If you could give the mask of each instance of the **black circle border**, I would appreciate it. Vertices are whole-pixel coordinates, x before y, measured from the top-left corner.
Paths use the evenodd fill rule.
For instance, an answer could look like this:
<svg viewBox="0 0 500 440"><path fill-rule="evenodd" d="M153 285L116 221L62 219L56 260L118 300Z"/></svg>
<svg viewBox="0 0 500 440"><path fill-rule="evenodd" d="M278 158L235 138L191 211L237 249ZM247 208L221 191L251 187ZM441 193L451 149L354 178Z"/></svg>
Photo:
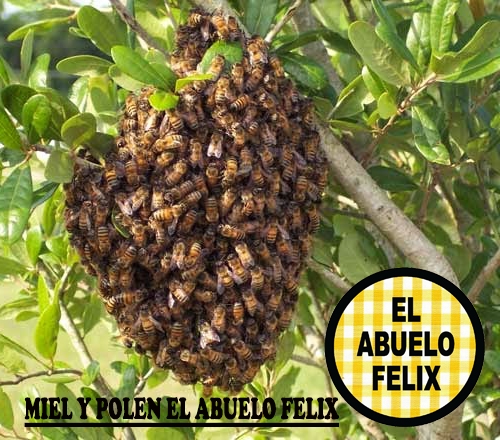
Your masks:
<svg viewBox="0 0 500 440"><path fill-rule="evenodd" d="M409 427L431 423L446 416L458 407L468 396L472 391L480 375L484 359L485 346L482 325L474 306L460 288L436 273L421 269L411 268L395 268L381 271L367 277L355 284L340 300L333 312L328 325L325 340L325 357L329 373L335 387L347 403L357 411L367 417L377 422L392 426ZM427 280L439 285L453 295L464 308L468 315L472 325L476 342L476 352L473 367L466 383L457 395L444 406L433 412L412 418L401 418L389 416L377 412L361 403L349 390L345 385L336 366L334 352L334 338L340 318L347 307L355 297L365 289L377 282L387 279L402 276L416 277Z"/></svg>

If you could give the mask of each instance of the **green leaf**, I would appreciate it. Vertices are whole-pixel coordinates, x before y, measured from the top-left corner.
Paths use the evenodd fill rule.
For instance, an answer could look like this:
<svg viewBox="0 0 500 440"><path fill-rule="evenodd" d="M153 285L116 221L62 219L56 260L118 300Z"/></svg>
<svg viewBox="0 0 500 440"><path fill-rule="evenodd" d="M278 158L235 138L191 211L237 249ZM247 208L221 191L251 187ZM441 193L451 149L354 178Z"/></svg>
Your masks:
<svg viewBox="0 0 500 440"><path fill-rule="evenodd" d="M117 232L122 236L126 238L130 238L130 234L124 225L121 224L116 217L117 212L114 208L111 215L111 220L114 227Z"/></svg>
<svg viewBox="0 0 500 440"><path fill-rule="evenodd" d="M29 23L19 28L14 31L7 37L7 41L13 41L21 39L25 37L28 32L32 30L35 33L42 33L46 32L50 30L54 27L63 23L67 23L74 17L70 15L66 17L59 17L47 19L42 20Z"/></svg>
<svg viewBox="0 0 500 440"><path fill-rule="evenodd" d="M278 0L254 0L248 3L243 17L245 26L250 34L257 34L265 37L273 21L277 11L278 5Z"/></svg>
<svg viewBox="0 0 500 440"><path fill-rule="evenodd" d="M414 106L412 109L412 129L415 140L415 144L417 148L424 157L431 162L447 165L450 165L450 160L449 153L445 146L442 142L441 137L436 125L433 117L430 112L422 107Z"/></svg>
<svg viewBox="0 0 500 440"><path fill-rule="evenodd" d="M346 235L341 242L338 251L340 268L342 272L351 283L356 283L370 275L381 270L381 267L378 265L373 257L365 252L366 247L363 242L364 237L360 234L355 232ZM366 244L367 246L374 247L372 244ZM374 248L372 253L376 252Z"/></svg>
<svg viewBox="0 0 500 440"><path fill-rule="evenodd" d="M6 346L0 346L0 367L4 368L8 373L15 374L19 374L26 371L26 362L16 353L14 349ZM1 307L2 315L3 319L4 312L4 308L6 305ZM7 313L4 315L9 315Z"/></svg>
<svg viewBox="0 0 500 440"><path fill-rule="evenodd" d="M24 105L22 112L22 120L29 139L31 143L36 143L39 139L43 137L50 124L52 113L50 104L48 100L44 95L36 94L29 98Z"/></svg>
<svg viewBox="0 0 500 440"><path fill-rule="evenodd" d="M4 105L14 117L18 122L22 123L22 112L24 105L29 98L37 93L34 89L23 85L17 84L13 84L3 89L1 93L2 101Z"/></svg>
<svg viewBox="0 0 500 440"><path fill-rule="evenodd" d="M108 152L114 147L114 137L110 135L100 132L96 132L94 135L86 144L93 156L98 159L105 157Z"/></svg>
<svg viewBox="0 0 500 440"><path fill-rule="evenodd" d="M32 313L36 313L32 309L36 308L37 303L35 299L31 297L22 297L22 298L3 304L0 308L0 319L12 319L17 316L21 312L25 312L29 311ZM25 364L19 357L19 361L15 361L15 363L20 364ZM6 349L4 346L4 352Z"/></svg>
<svg viewBox="0 0 500 440"><path fill-rule="evenodd" d="M38 256L42 247L43 242L43 238L41 229L39 225L31 227L27 232L26 237L26 248L31 262L34 266L38 260Z"/></svg>
<svg viewBox="0 0 500 440"><path fill-rule="evenodd" d="M56 299L55 301L45 308L38 321L35 330L34 336L36 349L42 356L48 359L53 359L57 348L57 341L59 329L60 311L58 300Z"/></svg>
<svg viewBox="0 0 500 440"><path fill-rule="evenodd" d="M395 51L379 38L374 29L370 24L362 21L358 21L349 26L349 37L354 47L368 67L380 76L381 79L397 86L406 85L410 83L409 73L407 64Z"/></svg>
<svg viewBox="0 0 500 440"><path fill-rule="evenodd" d="M16 168L7 178L0 188L0 239L4 240L6 243L11 244L19 240L26 227L29 218L32 199L32 184L31 171L29 167L24 167Z"/></svg>
<svg viewBox="0 0 500 440"><path fill-rule="evenodd" d="M21 48L20 52L21 74L22 78L27 79L27 75L31 64L33 51L34 32L31 28L24 38Z"/></svg>
<svg viewBox="0 0 500 440"><path fill-rule="evenodd" d="M195 81L201 81L214 79L212 74L196 74L194 75L193 75L182 78L177 79L175 86L175 91L176 93L185 86Z"/></svg>
<svg viewBox="0 0 500 440"><path fill-rule="evenodd" d="M0 276L19 275L25 273L26 269L23 265L16 261L5 257L0 256Z"/></svg>
<svg viewBox="0 0 500 440"><path fill-rule="evenodd" d="M52 151L49 157L44 173L45 178L50 181L57 183L67 183L71 181L73 177L74 165L74 161L69 152L57 149Z"/></svg>
<svg viewBox="0 0 500 440"><path fill-rule="evenodd" d="M213 59L218 55L224 56L225 60L225 64L226 68L230 68L232 64L237 63L241 61L243 57L243 51L240 42L233 42L217 41L208 48L198 66L198 70L201 70L202 73L206 73L210 66Z"/></svg>
<svg viewBox="0 0 500 440"><path fill-rule="evenodd" d="M29 86L34 88L45 87L47 86L47 76L51 58L49 54L45 53L37 57L33 63L30 70L28 78L28 82Z"/></svg>
<svg viewBox="0 0 500 440"><path fill-rule="evenodd" d="M4 108L0 107L0 144L3 144L7 148L15 150L22 150L22 145L21 138L14 125Z"/></svg>
<svg viewBox="0 0 500 440"><path fill-rule="evenodd" d="M381 188L388 191L394 192L409 191L413 191L419 188L418 185L413 182L410 177L403 173L392 168L381 166L374 166L366 170L370 175Z"/></svg>
<svg viewBox="0 0 500 440"><path fill-rule="evenodd" d="M0 56L0 86L2 85L2 81L5 86L10 84L10 76L9 72L10 68L7 62L4 58Z"/></svg>
<svg viewBox="0 0 500 440"><path fill-rule="evenodd" d="M466 277L470 270L472 261L470 251L466 247L452 244L444 247L443 252L446 258L447 258L459 280L462 281Z"/></svg>
<svg viewBox="0 0 500 440"><path fill-rule="evenodd" d="M0 333L0 349L3 347L8 347L18 353L30 358L38 363L46 368L47 365L35 356L29 351L16 342L12 340L6 336Z"/></svg>
<svg viewBox="0 0 500 440"><path fill-rule="evenodd" d="M378 100L382 94L386 92L386 88L380 78L366 66L363 66L362 71L362 77L365 84L369 91L376 100Z"/></svg>
<svg viewBox="0 0 500 440"><path fill-rule="evenodd" d="M110 20L107 16L92 6L83 6L78 12L77 19L78 25L89 38L91 39L95 46L108 55L110 55L113 46L127 45L126 39L122 34Z"/></svg>
<svg viewBox="0 0 500 440"><path fill-rule="evenodd" d="M460 5L460 0L434 0L431 11L430 22L430 41L433 54L443 53L449 49L453 33L455 21L455 14Z"/></svg>
<svg viewBox="0 0 500 440"><path fill-rule="evenodd" d="M112 63L100 57L89 55L79 55L63 59L56 64L56 70L64 73L81 76L97 76L107 74L108 71L112 64Z"/></svg>
<svg viewBox="0 0 500 440"><path fill-rule="evenodd" d="M136 80L127 75L120 70L117 65L112 65L109 69L108 74L113 80L116 84L126 90L132 91L133 92L140 89L146 85L146 83L141 81Z"/></svg>
<svg viewBox="0 0 500 440"><path fill-rule="evenodd" d="M482 53L461 65L457 71L448 75L441 75L437 78L440 81L446 82L463 83L480 79L495 73L500 69L500 47L496 46L492 46Z"/></svg>
<svg viewBox="0 0 500 440"><path fill-rule="evenodd" d="M431 67L434 72L440 75L449 75L455 73L461 73L463 67L474 58L484 52L489 51L492 45L497 41L500 34L500 21L496 20L492 20L487 22L482 26L478 30L465 46L458 52L447 52L442 55L434 55L431 63Z"/></svg>
<svg viewBox="0 0 500 440"><path fill-rule="evenodd" d="M37 288L37 295L39 310L40 314L42 314L50 304L50 292L45 280L44 276L40 273L38 277Z"/></svg>
<svg viewBox="0 0 500 440"><path fill-rule="evenodd" d="M81 377L81 380L84 385L89 386L93 383L99 374L100 372L100 367L99 362L93 360L84 371Z"/></svg>
<svg viewBox="0 0 500 440"><path fill-rule="evenodd" d="M137 384L136 370L133 365L128 365L123 373L121 380L120 386L116 392L116 396L120 398L126 398L124 397L132 398L133 396L134 390Z"/></svg>
<svg viewBox="0 0 500 440"><path fill-rule="evenodd" d="M460 179L456 179L453 183L453 190L458 201L464 209L472 215L477 218L481 218L486 215L485 210L484 204L478 187L465 184Z"/></svg>
<svg viewBox="0 0 500 440"><path fill-rule="evenodd" d="M430 20L431 14L425 10L423 11L417 11L412 14L412 22L409 29L406 43L408 48L419 65L423 68L427 66L429 61L431 52L430 37Z"/></svg>
<svg viewBox="0 0 500 440"><path fill-rule="evenodd" d="M369 92L365 84L361 75L359 75L343 89L338 98L333 117L337 119L348 118L364 111L364 105L369 95Z"/></svg>
<svg viewBox="0 0 500 440"><path fill-rule="evenodd" d="M398 108L396 103L394 101L391 96L388 92L384 92L378 99L377 103L377 107L380 117L384 119L388 119L397 113Z"/></svg>
<svg viewBox="0 0 500 440"><path fill-rule="evenodd" d="M33 199L31 209L32 210L46 201L54 194L60 184L49 182L44 184L40 188L33 192Z"/></svg>
<svg viewBox="0 0 500 440"><path fill-rule="evenodd" d="M175 108L179 99L177 95L167 92L161 91L162 90L154 92L149 98L149 101L152 107L159 111Z"/></svg>
<svg viewBox="0 0 500 440"><path fill-rule="evenodd" d="M377 27L376 30L377 35L395 51L400 57L404 59L419 73L420 68L412 54L409 50L405 43L398 34L396 26L390 14L382 0L372 0L372 4L375 12L379 18L380 22Z"/></svg>
<svg viewBox="0 0 500 440"><path fill-rule="evenodd" d="M496 374L500 374L500 352L491 350L486 350L485 353L485 362Z"/></svg>
<svg viewBox="0 0 500 440"><path fill-rule="evenodd" d="M83 331L85 335L89 333L99 322L102 314L102 303L96 295L92 295L89 302L85 308L82 318L83 322Z"/></svg>
<svg viewBox="0 0 500 440"><path fill-rule="evenodd" d="M157 71L151 64L146 61L135 51L125 46L114 46L111 51L113 59L120 70L127 75L136 80L167 90L172 89L175 84L175 74L165 76L165 72L169 70L165 65L164 68L161 72Z"/></svg>
<svg viewBox="0 0 500 440"><path fill-rule="evenodd" d="M154 68L157 73L162 79L163 83L167 86L165 88L168 90L172 90L174 89L177 78L176 74L164 63L150 62L151 67Z"/></svg>
<svg viewBox="0 0 500 440"><path fill-rule="evenodd" d="M9 397L0 387L0 425L5 428L9 430L13 429L14 423L14 416L11 402Z"/></svg>
<svg viewBox="0 0 500 440"><path fill-rule="evenodd" d="M157 440L161 438L172 440L189 440L195 438L193 428L184 428L162 427L156 428L149 428L146 432L146 440Z"/></svg>
<svg viewBox="0 0 500 440"><path fill-rule="evenodd" d="M70 118L62 125L61 132L63 140L72 148L79 146L90 140L96 134L96 121L94 116L89 113L81 113Z"/></svg>
<svg viewBox="0 0 500 440"><path fill-rule="evenodd" d="M287 53L289 54L279 56L281 61L282 61L284 69L297 81L309 88L315 90L320 90L326 87L329 83L327 74L322 66L309 58L295 53Z"/></svg>

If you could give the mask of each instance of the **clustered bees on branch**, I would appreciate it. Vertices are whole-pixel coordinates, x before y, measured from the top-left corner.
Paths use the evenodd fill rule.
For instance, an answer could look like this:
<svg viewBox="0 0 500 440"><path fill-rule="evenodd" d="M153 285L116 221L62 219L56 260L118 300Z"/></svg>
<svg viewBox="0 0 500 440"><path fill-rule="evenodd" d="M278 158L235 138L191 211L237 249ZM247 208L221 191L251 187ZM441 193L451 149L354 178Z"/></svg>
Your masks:
<svg viewBox="0 0 500 440"><path fill-rule="evenodd" d="M98 277L100 295L108 312L114 316L121 334L128 345L151 355L157 366L173 370L179 381L186 384L203 383L207 396L214 385L236 393L253 379L262 364L275 356L278 335L290 325L298 295L298 281L310 248L310 236L319 229L318 205L327 182L326 161L319 148L319 136L313 125L313 107L286 77L277 57L269 54L265 42L259 37L246 38L242 35L234 18L195 10L177 33L177 49L172 55L172 68L181 78L193 74L207 49L217 40L241 41L244 57L227 69L223 56L216 56L209 67L214 80L194 81L180 90L178 106L173 110L157 111L151 107L148 99L155 89L145 87L138 96L128 95L115 148L107 155L104 168L77 165L73 181L66 188L67 199L66 223L71 239L88 271Z"/></svg>

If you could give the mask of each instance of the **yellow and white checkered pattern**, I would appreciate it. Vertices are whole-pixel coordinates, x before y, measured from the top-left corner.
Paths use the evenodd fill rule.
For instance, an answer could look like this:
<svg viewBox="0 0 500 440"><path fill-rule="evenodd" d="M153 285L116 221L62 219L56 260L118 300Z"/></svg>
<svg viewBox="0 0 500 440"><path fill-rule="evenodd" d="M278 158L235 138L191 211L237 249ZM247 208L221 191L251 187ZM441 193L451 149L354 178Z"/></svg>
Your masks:
<svg viewBox="0 0 500 440"><path fill-rule="evenodd" d="M346 386L357 400L374 411L391 417L404 418L412 418L432 413L451 401L459 392L468 380L473 366L476 350L474 331L468 315L458 300L444 288L427 280L404 276L379 281L358 294L345 310L338 324L334 338L334 353L338 371ZM438 350L438 338L442 332L447 331L453 335L455 344L454 352L449 356L443 356L438 352L437 356L409 357L407 337L407 351L402 357L394 356L391 351L387 356L369 356L365 353L361 356L357 356L362 331L369 331L373 349L375 344L374 331L396 331L398 335L397 347L401 347L400 333L411 331L429 331L431 338L430 348ZM429 391L387 391L387 368L384 372L384 380L379 382L378 392L372 389L374 365L383 365L408 366L410 383L417 383L417 365L440 366L437 378L441 391L435 390L433 386ZM421 322L392 322L393 297L413 297L414 305L413 314L421 316ZM423 389L427 381L427 373L423 371ZM405 311L399 316L408 316L408 307L406 302ZM422 337L420 349L424 349L424 341ZM443 345L448 349L448 340ZM398 384L402 384L401 373Z"/></svg>

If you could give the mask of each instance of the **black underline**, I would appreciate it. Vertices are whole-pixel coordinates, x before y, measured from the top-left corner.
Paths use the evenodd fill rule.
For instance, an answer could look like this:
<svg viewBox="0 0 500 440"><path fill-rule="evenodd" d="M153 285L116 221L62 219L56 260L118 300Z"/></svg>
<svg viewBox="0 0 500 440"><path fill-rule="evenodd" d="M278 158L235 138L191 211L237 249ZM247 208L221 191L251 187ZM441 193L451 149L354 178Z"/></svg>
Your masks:
<svg viewBox="0 0 500 440"><path fill-rule="evenodd" d="M58 422L54 423L25 423L25 427L33 428L36 427L65 427L67 428L76 427L159 427L185 428L190 427L202 428L205 427L243 427L248 428L271 427L339 427L339 423L297 423L293 422L273 423L220 423L216 422L198 423L165 423L143 422L119 423L98 423L93 422L87 423L62 423Z"/></svg>

